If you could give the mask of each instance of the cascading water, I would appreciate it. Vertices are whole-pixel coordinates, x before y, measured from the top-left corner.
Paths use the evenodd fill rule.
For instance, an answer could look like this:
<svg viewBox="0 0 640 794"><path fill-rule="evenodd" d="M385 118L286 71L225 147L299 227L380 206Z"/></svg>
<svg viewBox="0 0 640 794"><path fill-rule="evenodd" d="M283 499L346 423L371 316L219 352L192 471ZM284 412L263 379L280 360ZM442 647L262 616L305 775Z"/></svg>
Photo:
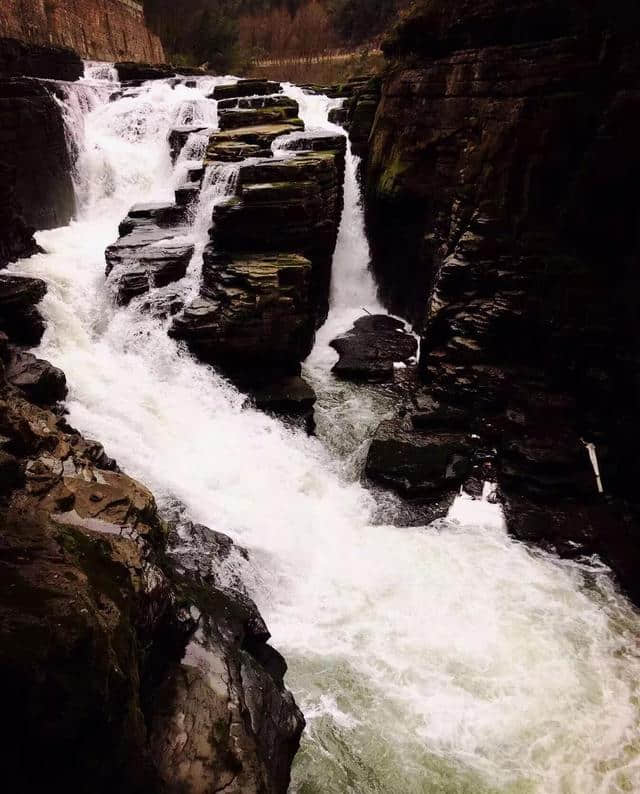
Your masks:
<svg viewBox="0 0 640 794"><path fill-rule="evenodd" d="M191 518L231 535L252 552L243 576L290 665L287 680L309 722L293 772L293 792L527 792L575 794L640 790L639 617L599 566L564 562L510 540L495 505L458 500L448 520L413 528L374 524L378 496L359 485L349 456L357 423L373 418L378 400L350 391L348 418L335 410L332 437L311 438L243 405L244 397L168 338L164 321L140 313L136 300L126 308L114 307L104 283L104 248L116 238L118 223L134 201L167 199L176 183L165 136L187 102L203 105L211 82L192 88L156 81L118 99L87 108L76 134L80 182L78 219L67 227L37 235L46 252L17 264L14 270L45 278L50 287L41 307L49 323L40 352L68 374L70 423L100 440L125 469L151 487L163 505L181 503ZM358 202L354 158L347 154L345 209L334 265L331 315L305 368L321 392L330 381L326 342L365 307L377 310ZM327 101L290 87L308 123L326 128ZM233 177L227 173L207 186L191 234L201 234L209 202L221 195L211 185L232 185Z"/></svg>

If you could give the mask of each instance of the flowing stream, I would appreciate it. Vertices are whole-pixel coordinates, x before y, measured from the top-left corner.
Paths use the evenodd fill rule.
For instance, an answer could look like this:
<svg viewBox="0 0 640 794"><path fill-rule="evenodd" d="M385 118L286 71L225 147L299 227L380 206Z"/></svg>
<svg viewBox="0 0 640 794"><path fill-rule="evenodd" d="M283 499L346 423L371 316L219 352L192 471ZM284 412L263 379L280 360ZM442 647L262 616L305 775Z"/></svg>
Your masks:
<svg viewBox="0 0 640 794"><path fill-rule="evenodd" d="M166 335L166 322L140 312L140 300L117 308L104 277L104 248L117 238L117 225L135 201L169 199L191 163L201 158L205 137L194 135L173 168L166 139L169 129L191 118L215 126L216 103L204 97L221 78L198 78L196 89L157 80L109 101L118 86L108 65L88 65L86 79L70 87L65 107L69 132L78 154L74 175L78 202L77 219L66 227L37 234L45 252L16 264L12 270L44 278L50 287L41 307L49 325L38 353L63 369L69 381L68 420L82 432L101 441L127 472L151 487L163 509L181 504L189 517L224 532L249 549L252 559L242 574L290 667L286 678L309 723L293 771L291 792L480 793L581 794L640 791L639 615L615 589L602 565L565 562L513 541L506 532L498 506L459 497L446 519L427 526L403 527L398 501L360 484L359 469L368 435L393 405L393 397L380 390L336 384L329 371L336 356L326 344L366 308L380 311L371 277L356 178L356 159L347 152L345 206L334 263L331 313L304 368L319 393L317 438L312 438L244 405L244 398L210 367L200 364ZM202 247L212 205L234 187L233 167L209 170L190 232L197 245L190 272L176 288L188 297L196 288ZM286 86L287 93L299 100L307 127L331 128L326 119L333 101Z"/></svg>

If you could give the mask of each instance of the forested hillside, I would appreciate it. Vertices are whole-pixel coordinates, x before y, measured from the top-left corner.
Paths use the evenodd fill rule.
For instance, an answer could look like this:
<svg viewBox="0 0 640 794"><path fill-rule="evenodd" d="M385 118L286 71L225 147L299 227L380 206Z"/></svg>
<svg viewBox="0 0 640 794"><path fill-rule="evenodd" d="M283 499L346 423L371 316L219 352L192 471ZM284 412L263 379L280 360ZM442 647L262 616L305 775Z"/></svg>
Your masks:
<svg viewBox="0 0 640 794"><path fill-rule="evenodd" d="M375 42L406 0L182 0L145 0L145 13L150 27L160 35L168 55L173 61L193 63L208 62L212 68L220 70L235 68L261 58L305 56L350 49Z"/></svg>

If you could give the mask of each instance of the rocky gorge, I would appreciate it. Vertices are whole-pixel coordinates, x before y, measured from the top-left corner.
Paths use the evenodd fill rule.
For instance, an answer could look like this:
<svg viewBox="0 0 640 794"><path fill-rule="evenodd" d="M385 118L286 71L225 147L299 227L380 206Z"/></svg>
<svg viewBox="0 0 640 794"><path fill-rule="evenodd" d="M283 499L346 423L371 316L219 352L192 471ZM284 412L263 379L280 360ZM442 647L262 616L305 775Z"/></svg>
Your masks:
<svg viewBox="0 0 640 794"><path fill-rule="evenodd" d="M635 215L630 202L632 113L635 48L627 41L633 17L566 7L556 19L543 1L506 9L488 1L480 4L430 2L408 13L384 42L389 64L384 75L326 88L183 74L169 67L86 64L82 78L11 75L0 80L6 99L0 129L11 143L1 202L7 218L0 237L0 438L3 690L15 732L5 749L10 782L29 790L59 784L74 790L282 792L345 791L625 791L637 786L637 628L634 543L632 285ZM43 190L11 131L37 111L47 116L35 126L55 142L42 151Z"/></svg>

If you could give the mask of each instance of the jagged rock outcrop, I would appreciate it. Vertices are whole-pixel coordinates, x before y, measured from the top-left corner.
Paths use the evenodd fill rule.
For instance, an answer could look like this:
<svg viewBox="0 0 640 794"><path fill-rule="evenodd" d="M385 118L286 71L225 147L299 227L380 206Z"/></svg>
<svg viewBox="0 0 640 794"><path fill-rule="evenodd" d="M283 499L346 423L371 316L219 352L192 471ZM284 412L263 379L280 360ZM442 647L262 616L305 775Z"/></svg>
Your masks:
<svg viewBox="0 0 640 794"><path fill-rule="evenodd" d="M207 167L253 158L251 163L238 166L235 195L215 205L210 233L212 241L205 250L200 296L174 318L169 334L183 341L202 360L216 365L247 393L257 407L301 419L311 431L314 391L300 378L301 362L311 350L316 327L327 312L330 266L342 208L345 136L304 134L296 101L276 95L282 86L266 81L243 81L229 86L217 86L213 95L220 100L220 131L211 134L203 163ZM290 156L272 159L271 143L284 135Z"/></svg>
<svg viewBox="0 0 640 794"><path fill-rule="evenodd" d="M29 792L44 788L96 793L158 791L170 793L223 790L236 793L285 794L304 719L282 681L287 664L267 642L270 634L256 607L243 588L239 576L228 578L232 557L240 563L248 555L225 536L176 517L168 526L160 517L152 493L122 472L99 444L84 438L61 417L33 403L7 381L0 361L0 576L5 586L0 594L0 697L13 728L1 750L5 784ZM6 340L0 340L2 359L8 358Z"/></svg>
<svg viewBox="0 0 640 794"><path fill-rule="evenodd" d="M0 171L0 177L7 180L7 184L0 184L0 194L13 194L20 209L15 214L23 218L26 225L39 230L65 225L69 222L75 210L75 197L71 175L71 162L66 141L61 108L54 98L53 87L35 79L8 78L0 80L0 139L2 143L0 158L4 166ZM18 237L27 239L24 226Z"/></svg>
<svg viewBox="0 0 640 794"><path fill-rule="evenodd" d="M310 305L311 262L298 254L218 254L210 245L204 252L201 297L190 305L174 322L171 335L186 341L200 359L218 365L238 379L246 378L252 382L272 379L277 375L299 374L300 363L310 352L314 335L313 316Z"/></svg>
<svg viewBox="0 0 640 794"><path fill-rule="evenodd" d="M3 332L17 344L33 346L38 344L44 332L44 321L36 307L46 293L46 283L40 279L2 274L0 278L0 332Z"/></svg>
<svg viewBox="0 0 640 794"><path fill-rule="evenodd" d="M15 77L31 77L70 81L75 81L83 75L84 69L83 63L79 55L69 48L34 44L30 44L11 38L0 38L0 78Z"/></svg>
<svg viewBox="0 0 640 794"><path fill-rule="evenodd" d="M135 204L119 226L120 238L105 250L106 272L113 285L118 303L127 304L135 297L144 294L154 287L163 287L184 277L194 251L194 244L183 239L186 232L186 207L171 203Z"/></svg>
<svg viewBox="0 0 640 794"><path fill-rule="evenodd" d="M381 81L380 77L371 77L365 81L355 84L349 96L346 100L342 108L336 109L329 121L341 124L348 131L353 153L361 157L366 157L368 153L368 142L380 99Z"/></svg>
<svg viewBox="0 0 640 794"><path fill-rule="evenodd" d="M368 226L378 284L389 309L409 318L422 332L419 394L437 400L440 416L463 414L467 425L458 431L461 442L471 439L476 473L496 465L512 532L528 540L547 541L566 553L598 552L615 567L623 584L639 598L634 570L640 562L635 497L638 474L638 322L634 306L638 289L638 218L636 141L640 104L640 57L632 34L640 22L637 4L541 0L505 4L492 0L421 3L401 21L383 46L390 60L371 136L366 177ZM398 419L396 431L439 446L431 428L407 428L405 419ZM594 444L606 493L599 495L585 442Z"/></svg>

